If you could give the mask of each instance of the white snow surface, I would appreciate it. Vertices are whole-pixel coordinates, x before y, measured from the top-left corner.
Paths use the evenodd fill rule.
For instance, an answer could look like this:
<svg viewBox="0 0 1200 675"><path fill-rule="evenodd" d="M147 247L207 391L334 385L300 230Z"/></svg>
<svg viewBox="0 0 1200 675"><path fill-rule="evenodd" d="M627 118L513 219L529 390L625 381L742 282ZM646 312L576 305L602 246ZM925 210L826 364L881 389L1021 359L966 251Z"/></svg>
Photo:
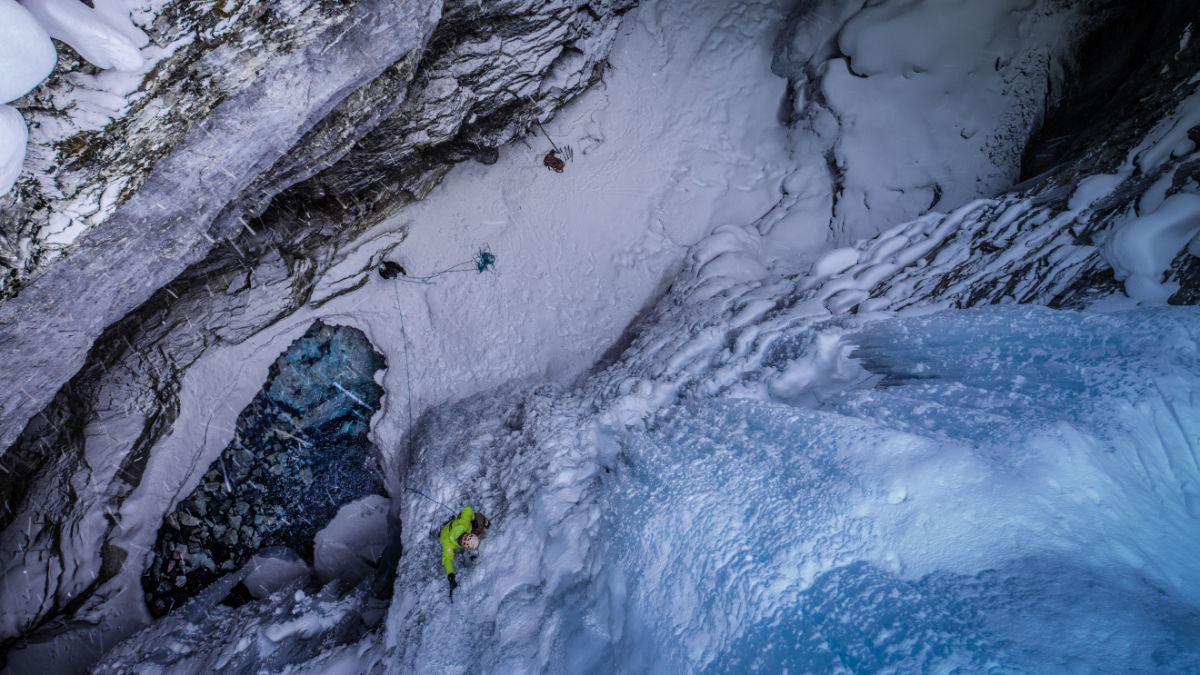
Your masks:
<svg viewBox="0 0 1200 675"><path fill-rule="evenodd" d="M831 244L844 245L874 235L886 227L934 210L954 209L980 196L994 196L1012 185L1019 173L1021 149L1060 87L1073 44L1074 9L1062 3L1027 0L968 2L961 0L883 0L865 3L820 0L796 6L807 22L789 38L776 68L796 72L802 67L815 76L811 96L796 95L793 113L802 122L792 140L797 155L814 170L828 153L835 161L842 189L835 203L828 195L828 172L816 171L807 181L825 185L814 192L809 185L794 192L807 206L790 217L826 219L832 224Z"/></svg>
<svg viewBox="0 0 1200 675"><path fill-rule="evenodd" d="M24 119L17 109L8 105L0 105L0 194L6 193L13 185L21 172L26 152L28 132Z"/></svg>
<svg viewBox="0 0 1200 675"><path fill-rule="evenodd" d="M57 62L57 53L46 31L25 8L13 0L0 0L0 102L12 101L26 94L51 73Z"/></svg>
<svg viewBox="0 0 1200 675"><path fill-rule="evenodd" d="M1127 294L1138 301L1162 304L1180 288L1178 283L1164 283L1162 278L1172 261L1200 231L1200 196L1188 193L1177 193L1167 198L1151 213L1127 219L1116 228L1106 247L1107 257L1113 265L1116 278L1124 282Z"/></svg>
<svg viewBox="0 0 1200 675"><path fill-rule="evenodd" d="M69 45L85 59L99 68L126 71L138 71L145 62L138 48L148 43L148 37L131 23L128 11L120 0L98 1L94 10L78 0L24 0L24 5L52 37L61 40Z"/></svg>
<svg viewBox="0 0 1200 675"><path fill-rule="evenodd" d="M329 524L314 536L314 570L323 584L337 579L350 586L372 575L387 543L388 530L386 517L389 503L388 498L378 495L370 495L341 507Z"/></svg>
<svg viewBox="0 0 1200 675"><path fill-rule="evenodd" d="M243 581L251 595L259 599L265 598L276 592L295 586L305 586L311 577L311 568L293 551L285 547L263 549L246 563L246 575Z"/></svg>

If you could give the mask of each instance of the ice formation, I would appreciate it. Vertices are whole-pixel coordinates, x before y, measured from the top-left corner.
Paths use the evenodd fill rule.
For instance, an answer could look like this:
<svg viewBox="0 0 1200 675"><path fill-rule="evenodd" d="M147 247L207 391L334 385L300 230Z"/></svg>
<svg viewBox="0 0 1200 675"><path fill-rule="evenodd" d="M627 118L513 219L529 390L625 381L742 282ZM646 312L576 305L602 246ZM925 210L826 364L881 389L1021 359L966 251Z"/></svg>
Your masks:
<svg viewBox="0 0 1200 675"><path fill-rule="evenodd" d="M620 672L777 670L822 671L985 669L999 664L1008 670L1190 670L1200 666L1195 551L1189 533L1200 514L1200 459L1195 452L1200 316L1192 307L1109 313L1002 307L892 318L810 317L800 304L788 317L794 329L773 332L778 316L742 323L742 339L774 333L768 348L744 365L738 386L724 394L662 398L655 388L721 354L720 341L682 355L655 375L636 369L639 348L573 392L546 386L487 394L442 410L424 424L407 482L421 489L402 496L409 522L439 523L444 511L422 494L460 498L497 514L477 565L462 570L455 605L448 602L428 528L406 529L396 591L383 637L342 637L348 645L321 652L306 668L586 672L609 667ZM363 626L366 598L296 605L290 590L272 602L286 611L267 617L258 608L216 611L203 620L242 626L230 636L179 629L198 620L176 615L112 652L99 672L181 663L277 663L282 654L313 656L334 635L320 626ZM652 324L643 345L679 328L669 321ZM175 635L174 648L156 648L166 631Z"/></svg>
<svg viewBox="0 0 1200 675"><path fill-rule="evenodd" d="M22 5L13 0L3 0L0 4L0 102L12 101L24 95L49 75L57 61L57 54L46 31Z"/></svg>
<svg viewBox="0 0 1200 675"><path fill-rule="evenodd" d="M124 0L96 0L85 3L74 0L26 0L20 5L14 0L0 0L0 101L12 101L29 92L51 73L57 62L57 53L49 38L58 39L68 44L82 57L99 68L133 72L141 70L147 61L139 51L149 43L149 37L133 24ZM19 134L7 119L0 134L0 197L10 191L20 173L25 157L24 145L28 137L27 129ZM16 153L19 138L21 151Z"/></svg>

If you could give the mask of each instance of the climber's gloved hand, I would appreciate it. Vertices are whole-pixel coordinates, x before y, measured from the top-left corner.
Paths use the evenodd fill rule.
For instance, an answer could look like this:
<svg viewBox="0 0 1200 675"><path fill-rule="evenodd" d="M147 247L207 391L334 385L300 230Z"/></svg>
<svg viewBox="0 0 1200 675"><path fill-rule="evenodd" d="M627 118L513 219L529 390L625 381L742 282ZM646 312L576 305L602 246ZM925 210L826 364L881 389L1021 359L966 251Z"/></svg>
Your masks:
<svg viewBox="0 0 1200 675"><path fill-rule="evenodd" d="M448 575L449 585L449 597L451 602L453 602L453 593L456 587L457 587L456 576L453 572Z"/></svg>
<svg viewBox="0 0 1200 675"><path fill-rule="evenodd" d="M476 514L476 517L480 525L485 529L489 528L491 524L489 520L484 515L480 514Z"/></svg>

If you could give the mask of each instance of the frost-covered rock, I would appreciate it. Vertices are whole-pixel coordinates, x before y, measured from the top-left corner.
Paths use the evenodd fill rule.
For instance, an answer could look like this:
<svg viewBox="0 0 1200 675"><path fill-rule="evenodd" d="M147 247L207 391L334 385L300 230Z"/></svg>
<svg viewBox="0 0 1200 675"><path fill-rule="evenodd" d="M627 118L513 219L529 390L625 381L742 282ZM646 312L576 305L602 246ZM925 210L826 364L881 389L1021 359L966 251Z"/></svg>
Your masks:
<svg viewBox="0 0 1200 675"><path fill-rule="evenodd" d="M353 586L374 573L377 565L388 543L388 525L387 516L390 500L380 495L370 495L341 507L334 518L314 537L314 570L323 584L337 579L348 586Z"/></svg>
<svg viewBox="0 0 1200 675"><path fill-rule="evenodd" d="M49 75L57 62L57 53L46 31L25 8L14 0L0 0L0 102L12 101L24 95Z"/></svg>
<svg viewBox="0 0 1200 675"><path fill-rule="evenodd" d="M88 669L90 673L110 675L149 671L204 672L240 672L281 671L292 665L337 654L350 644L351 648L339 662L344 672L358 672L357 659L353 657L355 642L378 625L384 608L374 606L360 594L340 595L333 589L312 594L299 590L277 596L274 602L250 602L235 609L221 604L214 598L197 598L181 611L143 629L132 639L115 646ZM327 668L317 668L321 672L338 672Z"/></svg>
<svg viewBox="0 0 1200 675"><path fill-rule="evenodd" d="M311 577L312 569L294 551L286 547L272 547L260 551L246 563L246 574L243 581L250 595L258 599L263 599L285 588L304 588Z"/></svg>

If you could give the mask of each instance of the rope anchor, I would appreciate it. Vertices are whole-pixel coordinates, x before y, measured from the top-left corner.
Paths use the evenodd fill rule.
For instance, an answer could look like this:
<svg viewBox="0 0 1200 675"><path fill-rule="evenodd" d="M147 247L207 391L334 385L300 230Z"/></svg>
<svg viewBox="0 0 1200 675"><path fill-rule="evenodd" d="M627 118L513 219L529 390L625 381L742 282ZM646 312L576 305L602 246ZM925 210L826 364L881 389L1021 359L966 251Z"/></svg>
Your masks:
<svg viewBox="0 0 1200 675"><path fill-rule="evenodd" d="M378 268L379 274L383 279L411 283L430 284L437 278L446 274L471 271L472 267L477 273L482 273L495 267L496 257L485 244L475 255L471 260L461 262L438 272L423 276L409 276L404 267L392 261L384 261Z"/></svg>
<svg viewBox="0 0 1200 675"><path fill-rule="evenodd" d="M485 244L471 260L459 263L439 272L425 276L409 277L404 267L392 261L384 261L378 268L380 276L385 279L411 283L432 284L437 277L454 272L469 272L472 267L480 274L495 267L496 257ZM397 284L394 288L396 305L399 317L400 329L404 350L407 391L409 452L415 447L413 422L412 385L408 343ZM405 483L403 488L447 509L452 513L457 513L448 506L417 490L410 487Z"/></svg>

